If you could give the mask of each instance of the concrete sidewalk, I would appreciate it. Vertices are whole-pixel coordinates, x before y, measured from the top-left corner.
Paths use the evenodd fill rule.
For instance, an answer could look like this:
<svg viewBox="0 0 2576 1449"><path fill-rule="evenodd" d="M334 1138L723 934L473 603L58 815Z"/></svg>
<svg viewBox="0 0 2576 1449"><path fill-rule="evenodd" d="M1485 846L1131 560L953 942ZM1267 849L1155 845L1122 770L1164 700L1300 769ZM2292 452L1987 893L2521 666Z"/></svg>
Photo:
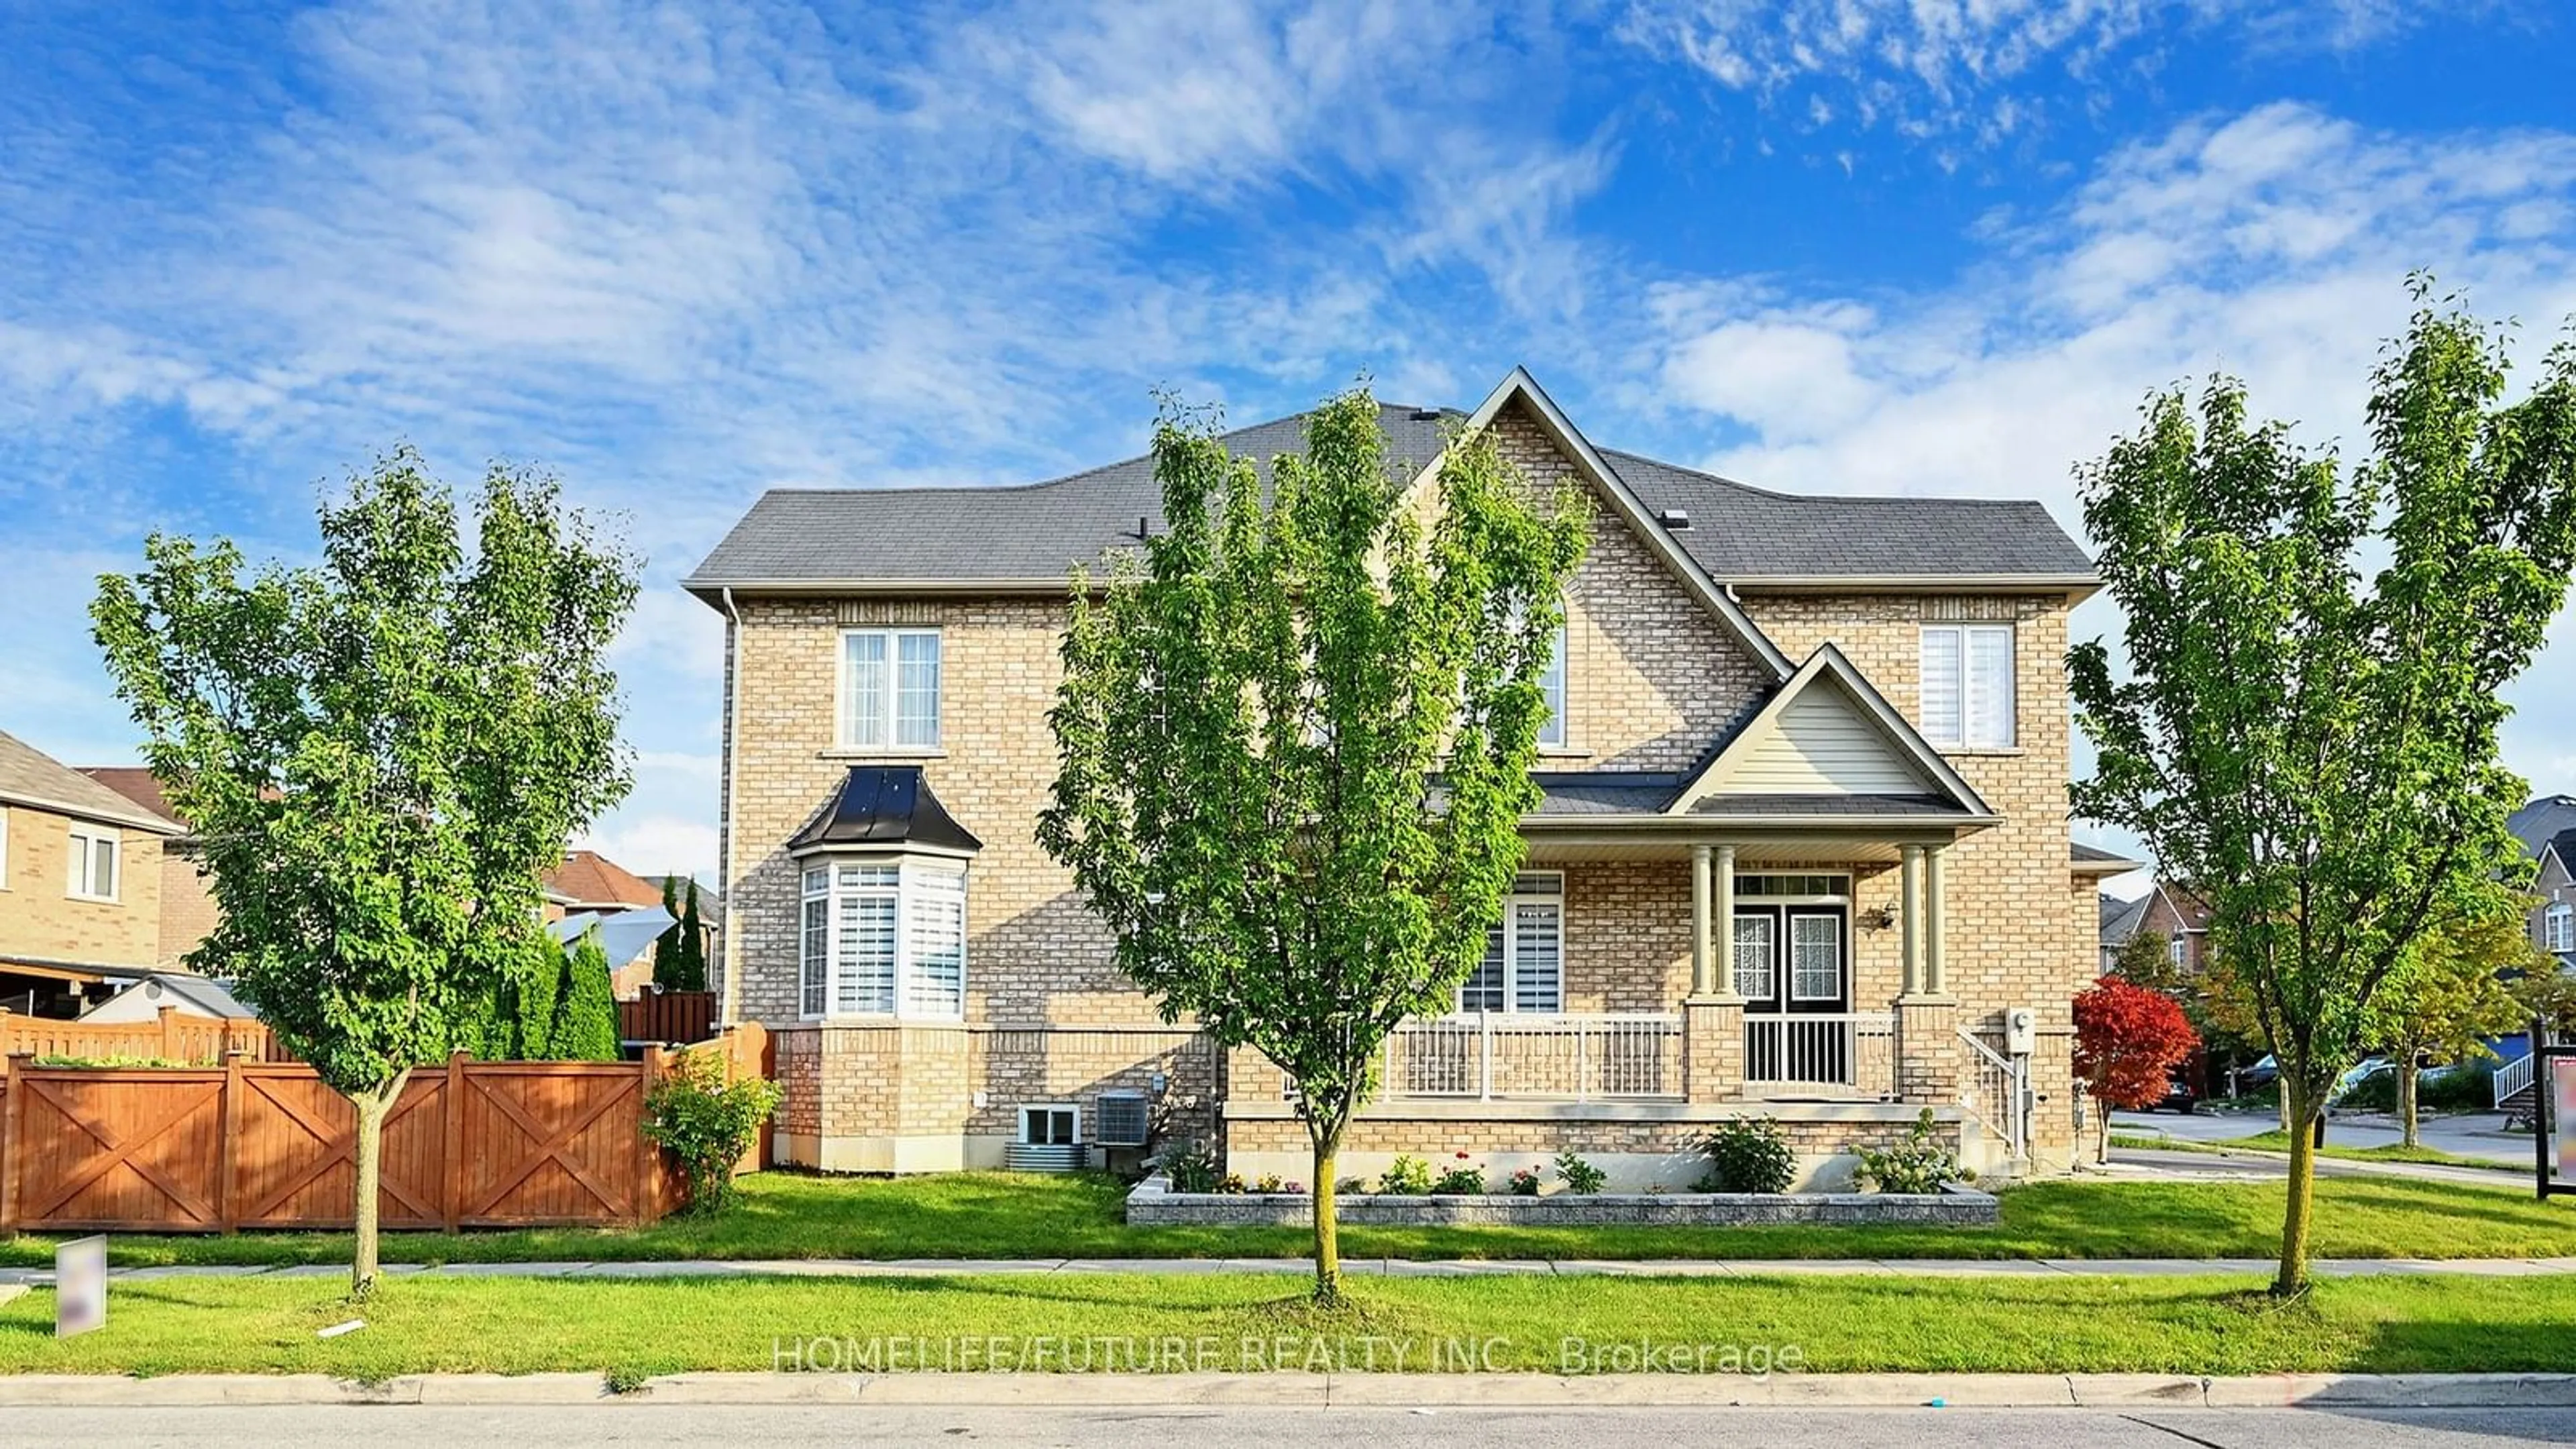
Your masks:
<svg viewBox="0 0 2576 1449"><path fill-rule="evenodd" d="M2269 1259L2112 1259L1440 1260L1345 1258L1348 1274L1411 1277L1466 1277L1508 1275L1716 1277L1855 1275L1880 1277L2023 1278L2272 1274L2276 1265ZM799 1277L858 1278L978 1275L1308 1273L1311 1261L1295 1258L1119 1259L1049 1259L1007 1260L710 1260L413 1264L386 1264L387 1275L624 1279ZM2451 1275L2489 1277L2533 1277L2576 1273L2576 1257L2486 1259L2321 1259L2310 1262L2313 1273L2327 1277ZM345 1265L307 1265L284 1267L206 1265L115 1269L110 1277L124 1282L197 1277L324 1279L346 1276ZM0 1285L50 1285L50 1269L0 1269Z"/></svg>
<svg viewBox="0 0 2576 1449"><path fill-rule="evenodd" d="M2169 1374L1717 1373L1395 1373L1282 1371L1269 1373L691 1373L652 1378L619 1393L596 1373L407 1375L369 1383L314 1375L0 1375L0 1407L179 1407L340 1404L515 1407L617 1403L643 1411L658 1405L862 1404L1086 1409L1179 1406L1215 1409L1266 1406L1317 1409L1366 1407L1758 1407L2211 1408L2576 1407L2576 1374L2292 1374L2219 1378Z"/></svg>

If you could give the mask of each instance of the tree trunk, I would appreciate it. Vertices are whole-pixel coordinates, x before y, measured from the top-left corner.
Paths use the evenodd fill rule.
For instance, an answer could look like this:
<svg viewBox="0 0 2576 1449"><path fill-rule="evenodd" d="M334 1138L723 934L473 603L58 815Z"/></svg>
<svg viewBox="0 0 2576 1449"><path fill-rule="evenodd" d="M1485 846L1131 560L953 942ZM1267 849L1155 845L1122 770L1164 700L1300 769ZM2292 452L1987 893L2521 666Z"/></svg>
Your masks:
<svg viewBox="0 0 2576 1449"><path fill-rule="evenodd" d="M2311 1218L2315 1152L2312 1129L2321 1117L2320 1105L2305 1087L2291 1085L2285 1073L2281 1094L2295 1125L2289 1132L2290 1157L2281 1255L2273 1294L2286 1297L2304 1292L2308 1284L2307 1264Z"/></svg>
<svg viewBox="0 0 2576 1449"><path fill-rule="evenodd" d="M2412 1052L2407 1052L2397 1065L2397 1105L2401 1122L2402 1146L2411 1149L2420 1147L2418 1110L2419 1092L2419 1072Z"/></svg>
<svg viewBox="0 0 2576 1449"><path fill-rule="evenodd" d="M1339 1129L1326 1134L1317 1130L1312 1137L1312 1216L1315 1265L1314 1302L1320 1306L1337 1306L1342 1302L1336 1198L1336 1179Z"/></svg>
<svg viewBox="0 0 2576 1449"><path fill-rule="evenodd" d="M354 1233L351 1298L364 1301L373 1291L379 1272L382 1130L391 1106L400 1096L411 1072L407 1067L377 1092L349 1095L356 1114L353 1221Z"/></svg>

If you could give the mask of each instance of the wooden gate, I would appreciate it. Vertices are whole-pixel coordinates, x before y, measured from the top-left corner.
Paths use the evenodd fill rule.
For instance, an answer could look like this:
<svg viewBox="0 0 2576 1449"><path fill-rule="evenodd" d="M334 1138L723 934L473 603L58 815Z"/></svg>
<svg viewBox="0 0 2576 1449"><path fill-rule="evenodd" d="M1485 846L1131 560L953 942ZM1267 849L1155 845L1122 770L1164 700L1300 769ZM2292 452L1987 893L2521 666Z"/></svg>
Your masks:
<svg viewBox="0 0 2576 1449"><path fill-rule="evenodd" d="M0 1230L231 1231L237 1229L347 1229L354 1183L354 1110L306 1066L229 1060L219 1069L47 1069L13 1056L0 1083ZM416 1070L386 1120L379 1206L384 1227L425 1229L494 1226L641 1224L679 1202L678 1174L641 1130L644 1096L662 1061L657 1050L637 1063L450 1062Z"/></svg>

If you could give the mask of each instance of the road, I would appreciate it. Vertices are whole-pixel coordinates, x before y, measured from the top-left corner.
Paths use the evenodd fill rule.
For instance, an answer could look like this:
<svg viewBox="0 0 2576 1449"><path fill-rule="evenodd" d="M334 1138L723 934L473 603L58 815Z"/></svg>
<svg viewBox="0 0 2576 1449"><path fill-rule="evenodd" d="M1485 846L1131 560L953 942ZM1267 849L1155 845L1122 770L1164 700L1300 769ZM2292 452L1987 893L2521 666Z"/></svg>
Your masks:
<svg viewBox="0 0 2576 1449"><path fill-rule="evenodd" d="M2422 1118L2420 1139L2427 1147L2523 1169L2531 1167L2532 1150L2529 1135L2501 1133L2502 1115L2494 1112ZM2198 1142L2225 1142L2277 1128L2277 1118L2259 1113L2193 1114L2120 1112L2113 1114L2114 1131L2162 1133ZM2338 1145L2364 1148L2397 1144L2402 1135L2392 1120L2380 1115L2335 1116L2329 1122L2328 1142Z"/></svg>
<svg viewBox="0 0 2576 1449"><path fill-rule="evenodd" d="M2044 1443L2052 1449L2181 1449L2194 1443L2210 1449L2357 1449L2576 1442L2576 1409L1835 1409L1735 1408L1414 1410L1365 1408L938 1409L890 1406L797 1407L608 1405L508 1409L421 1406L11 1409L0 1425L0 1440L12 1446L97 1445L246 1449L301 1445L410 1449L609 1443L636 1446L893 1443L1098 1446L1243 1441L1272 1449L1355 1443L1468 1442L1506 1446L1612 1443L1839 1449L1885 1444L1921 1449Z"/></svg>

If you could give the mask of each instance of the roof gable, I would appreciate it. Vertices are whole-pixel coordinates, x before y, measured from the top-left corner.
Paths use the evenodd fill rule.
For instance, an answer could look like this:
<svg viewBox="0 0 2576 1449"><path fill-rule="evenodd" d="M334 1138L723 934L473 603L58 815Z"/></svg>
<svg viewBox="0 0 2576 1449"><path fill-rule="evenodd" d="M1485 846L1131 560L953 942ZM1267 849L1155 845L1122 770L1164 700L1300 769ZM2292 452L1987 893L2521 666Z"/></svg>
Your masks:
<svg viewBox="0 0 2576 1449"><path fill-rule="evenodd" d="M593 850L569 851L563 863L543 876L544 888L561 896L564 904L580 906L659 906L661 898L659 889Z"/></svg>
<svg viewBox="0 0 2576 1449"><path fill-rule="evenodd" d="M169 819L145 809L115 790L59 762L6 732L0 732L0 802L31 809L135 828L164 836L182 834L183 827Z"/></svg>
<svg viewBox="0 0 2576 1449"><path fill-rule="evenodd" d="M1835 646L1821 645L1773 695L1756 715L1682 787L1666 810L1681 814L1711 799L1733 796L1891 797L1930 796L1978 816L1991 813L1982 798L1883 698Z"/></svg>

